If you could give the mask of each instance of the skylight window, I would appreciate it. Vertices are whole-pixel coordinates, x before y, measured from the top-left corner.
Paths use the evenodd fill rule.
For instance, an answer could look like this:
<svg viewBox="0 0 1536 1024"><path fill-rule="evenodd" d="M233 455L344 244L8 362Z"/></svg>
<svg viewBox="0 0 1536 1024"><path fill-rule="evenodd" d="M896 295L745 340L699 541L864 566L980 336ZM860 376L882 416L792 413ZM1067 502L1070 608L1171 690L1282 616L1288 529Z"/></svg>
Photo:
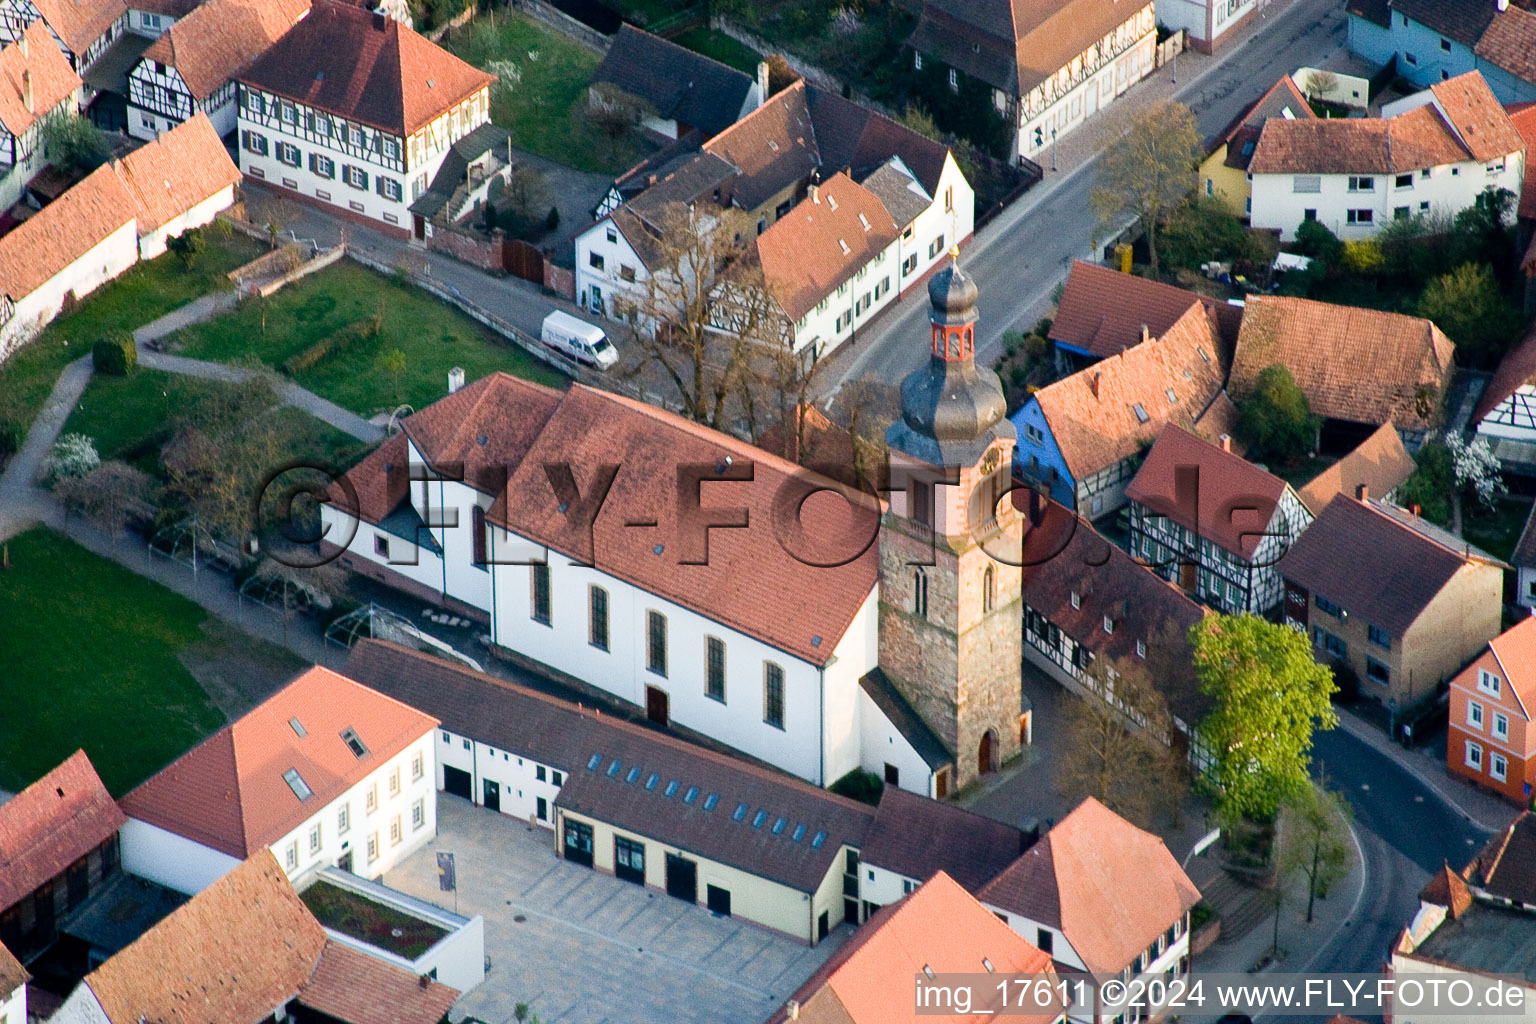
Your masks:
<svg viewBox="0 0 1536 1024"><path fill-rule="evenodd" d="M745 818L748 808L748 803L740 802L733 814L733 820L739 822Z"/></svg>
<svg viewBox="0 0 1536 1024"><path fill-rule="evenodd" d="M1149 421L1149 416L1145 409L1140 403L1133 404L1133 410L1139 422L1144 424Z"/></svg>
<svg viewBox="0 0 1536 1024"><path fill-rule="evenodd" d="M703 809L706 811L712 811L717 803L718 801L718 795L711 793L706 799L703 805Z"/></svg>
<svg viewBox="0 0 1536 1024"><path fill-rule="evenodd" d="M1170 404L1173 404L1177 402L1177 394L1170 388L1165 391L1166 395Z"/></svg>
<svg viewBox="0 0 1536 1024"><path fill-rule="evenodd" d="M653 790L659 781L659 776L657 773L653 773L646 779L645 788L648 790Z"/></svg>
<svg viewBox="0 0 1536 1024"><path fill-rule="evenodd" d="M587 766L588 770L595 770L602 761L603 757L600 753L595 753L589 760Z"/></svg>
<svg viewBox="0 0 1536 1024"><path fill-rule="evenodd" d="M625 782L628 784L633 784L639 777L641 773L639 767L631 767L625 778Z"/></svg>
<svg viewBox="0 0 1536 1024"><path fill-rule="evenodd" d="M1210 357L1203 348L1197 348L1197 352L1203 361L1208 364L1212 361Z"/></svg>
<svg viewBox="0 0 1536 1024"><path fill-rule="evenodd" d="M791 836L792 841L799 842L803 838L806 831L806 826L803 824L797 824L792 833Z"/></svg>
<svg viewBox="0 0 1536 1024"><path fill-rule="evenodd" d="M755 815L752 822L752 827L756 828L760 828L766 820L768 813L764 810L760 809Z"/></svg>
<svg viewBox="0 0 1536 1024"><path fill-rule="evenodd" d="M340 735L356 758L360 759L366 756L369 751L353 728L349 727L342 731Z"/></svg>
<svg viewBox="0 0 1536 1024"><path fill-rule="evenodd" d="M861 212L859 215L859 220L864 230L868 232L871 228L871 225L865 214Z"/></svg>
<svg viewBox="0 0 1536 1024"><path fill-rule="evenodd" d="M775 835L781 834L787 823L786 818L780 817L775 822L772 829L772 833Z"/></svg>
<svg viewBox="0 0 1536 1024"><path fill-rule="evenodd" d="M825 831L818 831L814 836L811 844L813 848L820 848L828 835Z"/></svg>
<svg viewBox="0 0 1536 1024"><path fill-rule="evenodd" d="M995 969L993 964L989 958L983 957L982 962L985 969L989 973L994 973Z"/></svg>
<svg viewBox="0 0 1536 1024"><path fill-rule="evenodd" d="M611 777L616 776L621 766L621 763L617 758L611 762L607 771L607 775Z"/></svg>
<svg viewBox="0 0 1536 1024"><path fill-rule="evenodd" d="M697 796L699 791L697 786L691 786L684 795L684 802L688 804L693 803Z"/></svg>
<svg viewBox="0 0 1536 1024"><path fill-rule="evenodd" d="M669 798L673 797L679 787L678 781L674 779L669 782L665 790L664 795Z"/></svg>
<svg viewBox="0 0 1536 1024"><path fill-rule="evenodd" d="M307 732L297 717L292 717L289 721L290 726L298 737L303 738L307 736Z"/></svg>
<svg viewBox="0 0 1536 1024"><path fill-rule="evenodd" d="M314 794L309 786L302 778L297 769L292 768L283 773L283 778L298 799L302 802L310 798Z"/></svg>
<svg viewBox="0 0 1536 1024"><path fill-rule="evenodd" d="M935 973L931 966L925 963L922 968L922 969L926 977L931 980L935 977Z"/></svg>

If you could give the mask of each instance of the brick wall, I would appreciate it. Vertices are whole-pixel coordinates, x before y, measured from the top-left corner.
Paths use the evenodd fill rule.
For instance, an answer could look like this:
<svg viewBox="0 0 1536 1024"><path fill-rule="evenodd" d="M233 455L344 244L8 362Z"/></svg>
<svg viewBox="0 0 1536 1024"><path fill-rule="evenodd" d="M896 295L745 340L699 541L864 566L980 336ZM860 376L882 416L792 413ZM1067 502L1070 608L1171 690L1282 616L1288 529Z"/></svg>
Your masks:
<svg viewBox="0 0 1536 1024"><path fill-rule="evenodd" d="M457 228L435 225L428 245L431 250L440 252L483 270L503 271L502 249L505 233L499 228L493 230L490 236Z"/></svg>

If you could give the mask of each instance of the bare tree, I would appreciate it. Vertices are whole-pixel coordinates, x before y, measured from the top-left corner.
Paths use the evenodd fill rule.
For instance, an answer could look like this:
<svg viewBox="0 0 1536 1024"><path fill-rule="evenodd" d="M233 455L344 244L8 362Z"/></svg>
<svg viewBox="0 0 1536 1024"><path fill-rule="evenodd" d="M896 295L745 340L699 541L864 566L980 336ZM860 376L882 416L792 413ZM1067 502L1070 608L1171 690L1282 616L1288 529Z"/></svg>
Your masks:
<svg viewBox="0 0 1536 1024"><path fill-rule="evenodd" d="M845 383L836 396L834 411L847 425L851 441L854 479L860 489L873 494L882 482L883 466L887 457L887 449L884 441L885 431L900 415L899 388L871 373L856 380Z"/></svg>
<svg viewBox="0 0 1536 1024"><path fill-rule="evenodd" d="M1348 871L1352 861L1351 845L1348 833L1348 822L1352 815L1351 807L1337 792L1327 788L1325 778L1319 784L1307 787L1288 806L1287 841L1283 856L1287 862L1283 870L1296 872L1306 879L1308 897L1306 919L1309 924L1313 920L1315 899L1326 896L1332 885Z"/></svg>
<svg viewBox="0 0 1536 1024"><path fill-rule="evenodd" d="M613 312L629 317L644 366L656 366L675 385L686 416L718 429L723 426L731 397L740 393L741 378L755 350L770 353L786 345L788 325L768 291L754 252L755 228L746 214L738 210L698 209L672 203L646 225L647 275L630 291L615 298Z"/></svg>
<svg viewBox="0 0 1536 1024"><path fill-rule="evenodd" d="M115 545L119 533L127 524L135 510L146 506L150 493L150 480L146 474L121 461L113 460L101 464L86 476L63 478L55 488L55 494L68 510L78 513L108 533Z"/></svg>
<svg viewBox="0 0 1536 1024"><path fill-rule="evenodd" d="M1096 174L1096 180L1089 202L1105 226L1124 213L1134 214L1148 242L1150 275L1155 278L1159 269L1157 234L1162 222L1195 186L1195 168L1202 154L1201 137L1193 112L1183 104L1165 99L1146 109L1126 115L1120 122L1121 134L1104 150Z"/></svg>
<svg viewBox="0 0 1536 1024"><path fill-rule="evenodd" d="M754 443L761 443L764 433L763 413L770 410L776 417L777 454L797 462L806 461L807 419L805 414L821 365L819 345L809 344L796 353L788 344L782 344L747 360L747 371L739 377L742 405Z"/></svg>
<svg viewBox="0 0 1536 1024"><path fill-rule="evenodd" d="M617 152L619 142L638 124L646 118L657 116L653 105L643 98L631 94L611 83L602 82L590 86L586 115L588 120L608 141L610 157Z"/></svg>
<svg viewBox="0 0 1536 1024"><path fill-rule="evenodd" d="M281 233L295 222L300 214L300 209L292 200L279 193L268 193L257 199L247 203L247 216L249 223L265 230L268 234L271 249L277 250Z"/></svg>
<svg viewBox="0 0 1536 1024"><path fill-rule="evenodd" d="M253 529L252 508L259 488L288 455L286 443L269 412L278 404L271 376L253 371L240 382L221 382L208 386L162 451L161 460L167 474L169 493L210 532L238 541Z"/></svg>
<svg viewBox="0 0 1536 1024"><path fill-rule="evenodd" d="M268 556L262 560L252 577L271 587L271 592L279 598L283 624L284 644L288 643L288 624L291 612L313 608L328 609L344 591L346 584L346 572L333 562L316 566L295 565Z"/></svg>
<svg viewBox="0 0 1536 1024"><path fill-rule="evenodd" d="M1313 70L1308 75L1306 91L1309 97L1313 99L1325 99L1338 87L1338 78L1335 73L1325 70Z"/></svg>
<svg viewBox="0 0 1536 1024"><path fill-rule="evenodd" d="M548 177L530 164L519 164L510 173L501 194L510 213L528 223L542 219L553 202L553 191Z"/></svg>

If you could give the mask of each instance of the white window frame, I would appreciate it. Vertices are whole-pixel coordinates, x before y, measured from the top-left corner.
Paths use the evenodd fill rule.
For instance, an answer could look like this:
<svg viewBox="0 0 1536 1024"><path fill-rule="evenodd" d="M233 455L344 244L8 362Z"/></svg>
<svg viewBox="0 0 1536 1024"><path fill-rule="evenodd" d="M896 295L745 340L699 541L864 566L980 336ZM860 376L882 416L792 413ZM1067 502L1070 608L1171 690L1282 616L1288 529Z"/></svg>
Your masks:
<svg viewBox="0 0 1536 1024"><path fill-rule="evenodd" d="M1466 724L1470 727L1482 731L1485 717L1483 705L1477 701L1469 700L1467 706Z"/></svg>
<svg viewBox="0 0 1536 1024"><path fill-rule="evenodd" d="M1482 771L1482 746L1474 741L1468 740L1465 745L1465 762L1466 766Z"/></svg>
<svg viewBox="0 0 1536 1024"><path fill-rule="evenodd" d="M1484 669L1479 669L1478 680L1478 689L1495 696L1500 696L1502 681L1501 677Z"/></svg>
<svg viewBox="0 0 1536 1024"><path fill-rule="evenodd" d="M1496 752L1490 752L1489 757L1489 776L1498 781L1507 781L1508 760L1503 754Z"/></svg>
<svg viewBox="0 0 1536 1024"><path fill-rule="evenodd" d="M1509 720L1506 714L1499 712L1494 712L1492 724L1492 735L1496 738L1504 740L1508 740L1509 736Z"/></svg>

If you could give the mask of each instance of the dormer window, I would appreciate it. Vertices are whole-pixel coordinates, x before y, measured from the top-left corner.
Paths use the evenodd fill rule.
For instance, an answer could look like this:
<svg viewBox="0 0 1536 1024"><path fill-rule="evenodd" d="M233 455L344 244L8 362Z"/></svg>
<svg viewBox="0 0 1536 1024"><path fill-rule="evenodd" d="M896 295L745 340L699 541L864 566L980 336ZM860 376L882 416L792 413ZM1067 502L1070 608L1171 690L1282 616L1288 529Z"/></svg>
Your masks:
<svg viewBox="0 0 1536 1024"><path fill-rule="evenodd" d="M1147 653L1147 647L1145 641L1138 639L1135 644L1135 652L1137 657L1144 659Z"/></svg>
<svg viewBox="0 0 1536 1024"><path fill-rule="evenodd" d="M340 735L355 757L360 759L368 754L368 750L352 727L347 727Z"/></svg>
<svg viewBox="0 0 1536 1024"><path fill-rule="evenodd" d="M1149 416L1143 405L1137 403L1133 405L1133 411L1139 423L1144 424L1149 422Z"/></svg>
<svg viewBox="0 0 1536 1024"><path fill-rule="evenodd" d="M1081 598L1079 593L1075 590L1070 593L1070 599L1071 607L1075 610L1080 609L1081 605Z"/></svg>
<svg viewBox="0 0 1536 1024"><path fill-rule="evenodd" d="M1106 615L1103 619L1103 629L1106 634L1111 634L1114 630L1114 623L1112 618Z"/></svg>

